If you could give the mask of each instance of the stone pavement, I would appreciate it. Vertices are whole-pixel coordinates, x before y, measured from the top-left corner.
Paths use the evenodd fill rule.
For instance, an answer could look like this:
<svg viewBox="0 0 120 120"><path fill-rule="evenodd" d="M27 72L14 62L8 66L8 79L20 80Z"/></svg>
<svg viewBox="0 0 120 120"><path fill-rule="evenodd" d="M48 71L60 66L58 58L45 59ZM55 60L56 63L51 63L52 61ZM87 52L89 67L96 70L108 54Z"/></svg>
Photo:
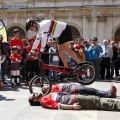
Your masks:
<svg viewBox="0 0 120 120"><path fill-rule="evenodd" d="M51 110L42 108L39 106L30 106L28 102L28 100L29 92L28 87L24 86L14 89L12 89L9 85L2 89L0 91L0 120L89 120L120 120L120 112L101 111L81 110L81 111L63 110ZM110 85L113 84L117 87L118 92L117 93L117 98L114 99L119 100L120 100L120 81L104 82L97 81L92 84L88 86L103 90L108 90L110 89Z"/></svg>

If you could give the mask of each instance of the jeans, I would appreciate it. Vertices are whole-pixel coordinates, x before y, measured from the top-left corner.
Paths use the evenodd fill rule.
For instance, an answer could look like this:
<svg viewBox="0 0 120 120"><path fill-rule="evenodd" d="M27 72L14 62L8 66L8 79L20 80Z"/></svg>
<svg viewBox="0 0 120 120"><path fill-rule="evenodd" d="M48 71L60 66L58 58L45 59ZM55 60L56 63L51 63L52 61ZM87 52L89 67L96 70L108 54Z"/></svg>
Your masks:
<svg viewBox="0 0 120 120"><path fill-rule="evenodd" d="M48 64L53 65L54 65L58 66L59 62L60 61L53 61ZM53 71L53 75L55 80L58 80L57 76L57 72ZM50 69L49 71L49 76L50 80L52 76L52 71Z"/></svg>
<svg viewBox="0 0 120 120"><path fill-rule="evenodd" d="M76 88L76 93L77 93L85 95L93 95L105 98L109 98L112 97L112 94L110 90L109 91L105 91L99 90L93 88L87 87L80 85L79 84Z"/></svg>

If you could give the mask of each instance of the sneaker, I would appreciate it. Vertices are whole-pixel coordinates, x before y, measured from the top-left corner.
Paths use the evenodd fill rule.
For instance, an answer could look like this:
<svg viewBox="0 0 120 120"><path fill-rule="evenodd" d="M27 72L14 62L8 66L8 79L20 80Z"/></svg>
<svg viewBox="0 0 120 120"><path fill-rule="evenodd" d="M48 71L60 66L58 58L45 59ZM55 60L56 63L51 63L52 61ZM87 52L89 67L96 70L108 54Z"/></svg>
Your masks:
<svg viewBox="0 0 120 120"><path fill-rule="evenodd" d="M29 86L29 81L27 79L25 82L26 87L27 86Z"/></svg>
<svg viewBox="0 0 120 120"><path fill-rule="evenodd" d="M14 88L15 86L15 84L13 83L11 83L11 87Z"/></svg>
<svg viewBox="0 0 120 120"><path fill-rule="evenodd" d="M19 83L15 84L18 86L21 86L21 84Z"/></svg>
<svg viewBox="0 0 120 120"><path fill-rule="evenodd" d="M74 73L76 73L80 71L83 64L81 63L79 63L75 68L73 72Z"/></svg>
<svg viewBox="0 0 120 120"><path fill-rule="evenodd" d="M111 85L111 89L110 90L112 94L112 97L115 98L116 96L117 88L113 85Z"/></svg>

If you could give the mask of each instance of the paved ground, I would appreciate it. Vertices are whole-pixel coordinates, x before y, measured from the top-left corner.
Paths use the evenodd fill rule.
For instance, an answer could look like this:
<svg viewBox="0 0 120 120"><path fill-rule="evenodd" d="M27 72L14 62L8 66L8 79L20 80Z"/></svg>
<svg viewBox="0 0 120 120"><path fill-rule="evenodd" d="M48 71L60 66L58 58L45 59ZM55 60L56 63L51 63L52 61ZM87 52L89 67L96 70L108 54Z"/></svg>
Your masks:
<svg viewBox="0 0 120 120"><path fill-rule="evenodd" d="M29 92L28 87L24 86L16 89L12 89L10 86L6 86L4 89L0 90L0 120L89 120L120 120L120 112L99 111L81 110L81 111L63 110L51 110L42 108L39 106L37 106L33 107L29 106L28 101ZM92 84L88 86L103 90L108 90L110 89L110 85L113 84L117 87L118 90L116 99L120 100L120 81L105 82L101 82L97 81Z"/></svg>

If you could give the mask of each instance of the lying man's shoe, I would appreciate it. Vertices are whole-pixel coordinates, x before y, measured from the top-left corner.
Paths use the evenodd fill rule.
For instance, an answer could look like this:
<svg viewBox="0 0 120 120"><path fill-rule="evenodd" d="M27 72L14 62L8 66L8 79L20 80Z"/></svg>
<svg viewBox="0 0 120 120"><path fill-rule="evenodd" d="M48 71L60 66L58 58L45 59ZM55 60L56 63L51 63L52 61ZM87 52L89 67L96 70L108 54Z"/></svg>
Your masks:
<svg viewBox="0 0 120 120"><path fill-rule="evenodd" d="M111 89L110 90L112 94L112 97L115 98L116 96L117 88L113 85L111 85Z"/></svg>

